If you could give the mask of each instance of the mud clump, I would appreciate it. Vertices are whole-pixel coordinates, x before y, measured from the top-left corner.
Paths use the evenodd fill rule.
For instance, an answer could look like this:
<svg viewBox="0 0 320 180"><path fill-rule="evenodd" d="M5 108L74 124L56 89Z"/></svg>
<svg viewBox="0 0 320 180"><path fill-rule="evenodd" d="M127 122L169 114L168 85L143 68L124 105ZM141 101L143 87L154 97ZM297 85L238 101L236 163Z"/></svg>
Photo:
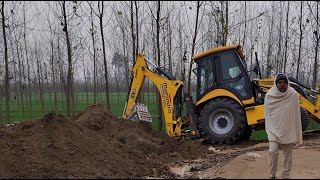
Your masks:
<svg viewBox="0 0 320 180"><path fill-rule="evenodd" d="M160 176L164 173L159 171L168 164L187 159L195 159L204 156L209 153L208 146L202 145L198 142L189 140L177 140L168 137L164 134L151 129L151 123L141 122L134 122L115 117L101 105L92 105L77 115L71 118L67 118L62 115L51 113L46 115L41 119L22 123L7 127L0 127L0 178L5 179L14 178L107 178L143 178L147 176Z"/></svg>

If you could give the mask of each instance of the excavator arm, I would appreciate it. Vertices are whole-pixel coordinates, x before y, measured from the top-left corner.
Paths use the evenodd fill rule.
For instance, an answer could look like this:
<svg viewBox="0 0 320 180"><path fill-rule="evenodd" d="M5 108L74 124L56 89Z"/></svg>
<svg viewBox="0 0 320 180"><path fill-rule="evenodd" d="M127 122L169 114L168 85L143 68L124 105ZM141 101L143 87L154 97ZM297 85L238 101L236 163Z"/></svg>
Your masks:
<svg viewBox="0 0 320 180"><path fill-rule="evenodd" d="M183 82L179 80L175 80L170 74L161 69L157 67L145 58L143 54L140 53L133 67L132 72L132 78L130 88L123 114L123 119L128 119L131 115L135 105L137 101L138 95L140 91L144 84L145 78L149 78L156 86L159 91L161 98L161 102L163 110L167 133L170 137L179 136L181 135L181 128L183 123L181 118L182 102L182 92ZM147 61L156 67L156 68L164 77L150 70L147 65Z"/></svg>

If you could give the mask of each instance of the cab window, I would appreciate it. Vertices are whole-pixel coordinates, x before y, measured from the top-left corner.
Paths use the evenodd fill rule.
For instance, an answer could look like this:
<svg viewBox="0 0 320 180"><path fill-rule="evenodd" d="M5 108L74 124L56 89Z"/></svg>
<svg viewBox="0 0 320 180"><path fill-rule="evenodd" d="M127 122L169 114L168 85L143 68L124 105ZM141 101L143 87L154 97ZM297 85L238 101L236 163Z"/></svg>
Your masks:
<svg viewBox="0 0 320 180"><path fill-rule="evenodd" d="M222 75L220 79L221 84L221 88L222 87L231 91L238 95L239 99L246 99L250 97L250 81L247 77L246 75L246 71L243 66L242 62L240 58L234 51L235 50L230 50L228 51L220 52L219 57L220 70Z"/></svg>
<svg viewBox="0 0 320 180"><path fill-rule="evenodd" d="M211 89L214 84L215 78L214 68L213 61L209 55L208 57L204 57L203 59L198 60L197 70L198 82L197 81L198 86L198 90L197 97L201 96L200 95L205 93Z"/></svg>

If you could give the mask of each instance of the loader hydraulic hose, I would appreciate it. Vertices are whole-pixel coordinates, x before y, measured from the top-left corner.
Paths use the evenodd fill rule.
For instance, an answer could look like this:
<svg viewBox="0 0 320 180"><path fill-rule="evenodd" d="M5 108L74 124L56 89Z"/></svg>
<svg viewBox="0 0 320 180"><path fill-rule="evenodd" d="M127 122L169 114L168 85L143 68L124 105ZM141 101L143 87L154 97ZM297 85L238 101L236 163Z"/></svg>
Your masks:
<svg viewBox="0 0 320 180"><path fill-rule="evenodd" d="M144 59L148 62L153 66L154 66L159 73L162 74L170 80L175 80L175 78L172 74L168 72L164 69L163 69L160 67L159 67L156 65L151 61L144 57Z"/></svg>

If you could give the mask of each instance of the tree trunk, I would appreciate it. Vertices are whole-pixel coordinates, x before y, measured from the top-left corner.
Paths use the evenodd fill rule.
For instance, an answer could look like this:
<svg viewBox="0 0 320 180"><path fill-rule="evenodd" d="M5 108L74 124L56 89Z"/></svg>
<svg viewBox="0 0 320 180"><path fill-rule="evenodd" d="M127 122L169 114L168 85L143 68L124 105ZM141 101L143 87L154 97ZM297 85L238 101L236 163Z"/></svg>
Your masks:
<svg viewBox="0 0 320 180"><path fill-rule="evenodd" d="M159 68L161 64L160 56L161 58L160 45L160 14L161 6L160 1L157 1L157 10L156 27L156 34L157 52L157 64ZM157 104L158 122L158 130L161 131L162 131L163 122L162 121L162 109L161 104L162 106L161 97L159 92L158 90L156 94ZM159 72L158 72L159 74L161 73Z"/></svg>
<svg viewBox="0 0 320 180"><path fill-rule="evenodd" d="M182 32L182 28L181 19L179 18L179 26L178 30L179 42L178 40L179 44L179 49L182 50L183 48ZM180 76L180 80L183 81L186 79L184 78L185 76L183 69L184 69L184 65L182 59L179 64L180 74L179 72ZM181 16L181 12L179 9L179 16L180 18ZM182 51L181 54L182 56Z"/></svg>
<svg viewBox="0 0 320 180"><path fill-rule="evenodd" d="M246 34L247 26L247 4L246 3L248 2L245 1L244 9L244 13L245 21L244 27L243 40L242 47L245 47Z"/></svg>
<svg viewBox="0 0 320 180"><path fill-rule="evenodd" d="M272 8L271 23L269 30L269 39L268 43L267 58L267 65L266 74L266 78L269 78L271 76L272 64L271 55L272 57L272 46L273 42L272 42L273 37L273 33L274 17L274 8Z"/></svg>
<svg viewBox="0 0 320 180"><path fill-rule="evenodd" d="M19 46L17 38L15 41L16 41L17 55L18 62L19 76L19 89L20 95L19 99L21 100L21 108L23 117L25 117L24 100L23 96L24 94L23 92L24 90L22 82L23 76L24 74L22 73L23 67L20 57Z"/></svg>
<svg viewBox="0 0 320 180"><path fill-rule="evenodd" d="M118 77L117 72L120 72L118 68L118 71L114 72L116 73L115 76L116 89L117 95L117 104L119 104L120 100L120 92L119 94L120 91L118 78L116 77Z"/></svg>
<svg viewBox="0 0 320 180"><path fill-rule="evenodd" d="M123 47L123 52L125 73L126 87L127 90L129 90L130 86L129 88L130 84L129 71L129 66L126 56L127 58L126 53L127 53L126 48L126 38L124 29L122 26L122 28L121 32L122 30L123 40L122 38L123 42L122 41L123 45L122 43Z"/></svg>
<svg viewBox="0 0 320 180"><path fill-rule="evenodd" d="M172 66L172 32L170 24L170 20L169 19L168 21L168 27L167 25L168 29L168 49L167 47L168 51L168 59L169 67L169 71L172 75L173 71ZM168 20L169 18L169 17L168 15Z"/></svg>
<svg viewBox="0 0 320 180"><path fill-rule="evenodd" d="M86 88L85 86L86 90L86 100L88 106L89 104L89 97L88 84L88 79L85 75L85 84ZM84 72L85 74L85 70L88 70L87 71L87 72L90 70L86 69L85 69L84 68Z"/></svg>
<svg viewBox="0 0 320 180"><path fill-rule="evenodd" d="M86 99L86 105L88 106L89 105L88 96L88 85L86 72L86 68L84 67L86 67L84 61L84 53L83 51L82 58L82 63L84 68L83 69L84 81L85 85Z"/></svg>
<svg viewBox="0 0 320 180"><path fill-rule="evenodd" d="M16 68L17 70L16 66L17 62L16 64L16 60L15 56L16 57L14 53L13 41L10 41L10 44L12 51L11 50L12 61L11 61L13 65L13 72L11 76L12 77L8 77L10 78L8 79L13 78L14 99L14 103L17 103L18 109L20 109L20 104L18 95L18 91L17 74L18 74Z"/></svg>
<svg viewBox="0 0 320 180"><path fill-rule="evenodd" d="M301 52L302 40L303 36L302 23L302 19L303 11L302 13L303 7L303 3L304 2L300 1L301 4L300 9L300 22L299 27L300 31L299 42L299 50L297 62L297 68L296 75L296 79L299 80L299 74L300 66Z"/></svg>
<svg viewBox="0 0 320 180"><path fill-rule="evenodd" d="M195 44L198 31L198 23L199 11L201 4L200 6L200 1L197 1L197 7L196 18L196 22L195 27L194 34L192 42L192 46L191 57L192 58L193 54L194 56L195 46L197 44ZM193 61L191 58L189 66L188 77L188 83L187 92L190 92L191 86L191 77L192 67Z"/></svg>
<svg viewBox="0 0 320 180"><path fill-rule="evenodd" d="M109 86L108 73L108 69L106 57L106 51L104 38L103 25L104 6L103 1L102 2L102 10L100 16L100 26L102 42L103 49L103 53L104 69L105 86L106 102L106 106L109 111L110 111L110 107L109 92Z"/></svg>
<svg viewBox="0 0 320 180"><path fill-rule="evenodd" d="M317 63L319 47L320 36L319 29L319 1L315 2L317 3L316 12L316 24L317 30L316 28L316 33L314 33L314 34L316 38L315 54L313 74L313 80L312 85L313 89L315 89L316 91L317 85L317 79L318 63Z"/></svg>
<svg viewBox="0 0 320 180"><path fill-rule="evenodd" d="M156 35L154 35L154 18L152 18L151 22L152 40L153 44L152 42L152 49L153 59L157 59L157 56L156 51L157 53L156 43L153 42L156 42ZM152 100L153 104L155 101L155 96L157 101L157 92L155 88L155 86L156 85L152 84L152 93L153 91ZM157 107L158 109L158 106Z"/></svg>
<svg viewBox="0 0 320 180"><path fill-rule="evenodd" d="M30 73L30 66L28 54L28 49L26 37L26 14L25 16L26 10L22 11L24 12L24 34L23 32L24 45L27 64L27 76L28 82L27 80L28 84L27 87L28 95L29 106L29 110L30 112L34 111L32 109L32 87L31 87L32 85ZM32 114L34 113L28 113L31 115L30 117L32 120ZM24 10L25 8L25 2L24 4Z"/></svg>
<svg viewBox="0 0 320 180"><path fill-rule="evenodd" d="M70 118L71 112L72 108L73 110L72 93L72 59L71 44L70 42L68 29L67 20L66 7L65 5L66 1L63 1L63 9L64 27L63 31L64 30L66 38L67 52L68 60L67 85L66 92L67 90L67 95L66 99L67 103L67 116L69 116Z"/></svg>
<svg viewBox="0 0 320 180"><path fill-rule="evenodd" d="M137 1L134 1L135 5L136 13L136 57L139 53L139 28L138 13L138 8Z"/></svg>
<svg viewBox="0 0 320 180"><path fill-rule="evenodd" d="M51 42L51 58L50 56L51 62L51 71L52 75L53 89L53 93L54 109L53 107L54 111L57 111L57 98L56 83L55 65L54 62L54 50L53 39Z"/></svg>
<svg viewBox="0 0 320 180"><path fill-rule="evenodd" d="M136 50L135 43L136 43L134 31L134 18L133 5L133 1L129 1L132 3L130 3L131 7L130 5L131 9L130 7L131 17L131 28L132 44L132 53L133 63L135 62L136 56Z"/></svg>
<svg viewBox="0 0 320 180"><path fill-rule="evenodd" d="M10 104L9 106L10 100L10 89L9 78L8 55L7 41L6 32L5 28L6 28L5 22L4 9L4 1L2 1L2 9L1 13L2 17L2 27L3 33L4 51L5 75L5 79L4 86L5 84L4 90L5 88L5 93L6 111L6 124L10 124Z"/></svg>
<svg viewBox="0 0 320 180"><path fill-rule="evenodd" d="M280 1L280 9L279 22L280 20L279 26L279 30L278 49L276 61L276 74L278 74L281 68L280 67L282 58L280 57L281 53L282 44L281 46L282 40L282 4Z"/></svg>
<svg viewBox="0 0 320 180"><path fill-rule="evenodd" d="M61 102L64 102L64 95L65 97L67 96L67 92L65 79L64 77L65 75L62 61L60 49L60 39L58 35L57 49L58 53L59 70L60 87L61 95ZM61 103L62 105L62 110L65 111L65 103Z"/></svg>
<svg viewBox="0 0 320 180"><path fill-rule="evenodd" d="M228 10L229 6L228 1L225 1L226 5L225 12L225 18L226 16L225 23L223 29L223 41L222 46L226 46L227 42L228 34L228 21L229 23L228 14Z"/></svg>
<svg viewBox="0 0 320 180"><path fill-rule="evenodd" d="M284 58L283 68L283 72L286 73L287 57L288 59L287 55L288 39L288 34L289 24L288 26L289 22L289 12L290 4L289 0L287 5L286 20L286 30L285 45L285 51L284 49L285 53Z"/></svg>
<svg viewBox="0 0 320 180"><path fill-rule="evenodd" d="M52 94L51 88L52 89L50 86L52 86L49 83L49 71L47 67L47 65L48 64L44 63L44 78L46 81L46 88L47 89L43 88L44 89L43 94L44 92L44 100L46 96L45 97L45 93L48 93L48 98L50 102L51 110L52 112L53 110ZM44 82L43 83L44 85Z"/></svg>
<svg viewBox="0 0 320 180"><path fill-rule="evenodd" d="M38 50L36 50L35 59L36 57L37 69L37 76L38 84L39 94L39 98L41 106L41 109L43 113L44 111L44 101L43 96L42 81L42 74L41 76L42 72L41 63L39 60L40 59L39 56L40 56ZM35 48L38 49L38 47Z"/></svg>
<svg viewBox="0 0 320 180"><path fill-rule="evenodd" d="M97 80L96 63L96 52L94 32L95 31L93 23L93 11L91 8L91 35L92 39L93 55L93 77L94 93L94 104L98 103L97 102Z"/></svg>

